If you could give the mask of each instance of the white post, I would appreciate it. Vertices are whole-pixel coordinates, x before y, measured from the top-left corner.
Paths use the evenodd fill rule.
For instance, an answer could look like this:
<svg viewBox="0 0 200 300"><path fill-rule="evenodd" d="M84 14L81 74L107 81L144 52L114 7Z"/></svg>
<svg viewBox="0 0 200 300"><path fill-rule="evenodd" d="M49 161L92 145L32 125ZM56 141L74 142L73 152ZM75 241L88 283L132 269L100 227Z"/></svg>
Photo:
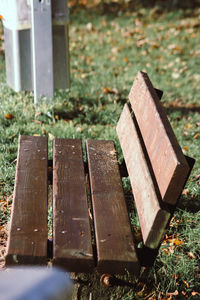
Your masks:
<svg viewBox="0 0 200 300"><path fill-rule="evenodd" d="M53 64L53 53L52 30L52 21L51 4L51 0L31 0L31 11L32 33L32 38L33 72L34 99L35 105L38 100L43 97L53 98L54 94Z"/></svg>

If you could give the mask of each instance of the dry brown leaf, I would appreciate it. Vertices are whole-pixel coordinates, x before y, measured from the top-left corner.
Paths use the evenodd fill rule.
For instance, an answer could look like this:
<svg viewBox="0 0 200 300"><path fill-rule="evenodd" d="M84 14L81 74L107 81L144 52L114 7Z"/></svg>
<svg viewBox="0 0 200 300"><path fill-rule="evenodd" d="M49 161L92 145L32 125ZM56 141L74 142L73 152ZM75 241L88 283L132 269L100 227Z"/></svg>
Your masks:
<svg viewBox="0 0 200 300"><path fill-rule="evenodd" d="M189 288L189 283L187 281L183 280L181 281L187 286L185 287Z"/></svg>
<svg viewBox="0 0 200 300"><path fill-rule="evenodd" d="M179 294L178 290L175 290L175 291L167 294L167 296L175 296L179 295Z"/></svg>
<svg viewBox="0 0 200 300"><path fill-rule="evenodd" d="M124 62L126 63L130 62L129 61L128 57L124 57Z"/></svg>
<svg viewBox="0 0 200 300"><path fill-rule="evenodd" d="M192 124L188 123L184 126L188 129L192 128Z"/></svg>
<svg viewBox="0 0 200 300"><path fill-rule="evenodd" d="M187 195L189 193L189 189L184 189L182 193L182 195Z"/></svg>
<svg viewBox="0 0 200 300"><path fill-rule="evenodd" d="M12 114L10 113L9 113L5 115L5 117L7 120L11 120L16 117Z"/></svg>
<svg viewBox="0 0 200 300"><path fill-rule="evenodd" d="M193 296L198 296L196 295L200 296L200 293L195 291L194 291L190 294Z"/></svg>
<svg viewBox="0 0 200 300"><path fill-rule="evenodd" d="M180 240L176 239L168 239L168 241L167 239L168 243L173 244L178 246L184 244L184 242Z"/></svg>
<svg viewBox="0 0 200 300"><path fill-rule="evenodd" d="M192 252L188 252L188 258L193 259L195 258L195 256Z"/></svg>

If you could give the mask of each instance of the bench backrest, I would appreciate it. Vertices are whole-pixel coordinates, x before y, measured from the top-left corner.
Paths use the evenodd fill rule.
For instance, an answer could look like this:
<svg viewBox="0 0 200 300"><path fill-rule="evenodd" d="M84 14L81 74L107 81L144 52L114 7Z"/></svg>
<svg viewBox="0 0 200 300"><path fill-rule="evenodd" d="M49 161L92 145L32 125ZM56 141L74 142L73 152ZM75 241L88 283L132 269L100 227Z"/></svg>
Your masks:
<svg viewBox="0 0 200 300"><path fill-rule="evenodd" d="M169 205L175 205L179 197L190 171L190 168L177 141L166 114L161 104L157 94L147 74L142 72L139 72L130 92L129 96L130 106L126 103L117 125L117 131L129 175L139 217L144 243L147 247L154 248L158 247L163 234L170 217L170 209Z"/></svg>

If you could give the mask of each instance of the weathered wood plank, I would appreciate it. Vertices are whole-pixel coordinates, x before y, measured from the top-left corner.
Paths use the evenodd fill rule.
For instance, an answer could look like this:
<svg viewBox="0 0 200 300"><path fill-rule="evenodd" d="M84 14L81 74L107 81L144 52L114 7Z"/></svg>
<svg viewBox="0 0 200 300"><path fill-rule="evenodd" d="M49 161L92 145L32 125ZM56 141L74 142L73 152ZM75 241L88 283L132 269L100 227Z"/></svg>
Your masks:
<svg viewBox="0 0 200 300"><path fill-rule="evenodd" d="M116 273L123 273L127 270L133 274L137 274L140 268L133 241L123 190L122 186L114 143L110 141L87 140L86 144L87 150L91 189L93 210L97 250L97 257L98 261L97 268L100 272Z"/></svg>
<svg viewBox="0 0 200 300"><path fill-rule="evenodd" d="M85 272L89 271L94 267L94 263L91 239L91 235L89 218L84 168L84 164L82 154L82 149L81 140L67 139L55 139L54 143L53 158L53 220L53 250L54 256L53 261L54 265L58 265L65 268L69 271L76 272Z"/></svg>
<svg viewBox="0 0 200 300"><path fill-rule="evenodd" d="M130 102L138 123L150 159L163 201L173 205L176 204L177 200L184 185L187 177L190 171L188 164L176 139L175 135L167 118L166 114L161 105L158 96L149 79L147 73L139 72L130 92L129 97Z"/></svg>
<svg viewBox="0 0 200 300"><path fill-rule="evenodd" d="M129 175L140 222L144 243L148 247L157 249L170 216L168 212L161 207L161 196L149 162L148 161L148 156L146 155L142 139L138 131L136 120L131 115L131 113L127 104L125 105L117 125L117 132L120 142Z"/></svg>
<svg viewBox="0 0 200 300"><path fill-rule="evenodd" d="M47 182L48 146L46 137L38 137L20 136L19 141L18 155L14 196L8 245L6 260L6 265L19 264L45 264L47 261L47 241L48 237L47 214Z"/></svg>

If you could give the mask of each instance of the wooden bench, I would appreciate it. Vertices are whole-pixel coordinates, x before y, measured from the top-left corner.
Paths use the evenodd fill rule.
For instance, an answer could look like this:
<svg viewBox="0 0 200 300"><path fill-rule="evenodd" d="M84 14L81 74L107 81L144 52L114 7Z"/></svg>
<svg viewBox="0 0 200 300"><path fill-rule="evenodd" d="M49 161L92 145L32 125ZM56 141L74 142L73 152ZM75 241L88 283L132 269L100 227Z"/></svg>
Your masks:
<svg viewBox="0 0 200 300"><path fill-rule="evenodd" d="M53 143L53 170L52 174L53 198L53 247L48 241L48 175L48 151L48 142L47 137L23 136L19 137L19 145L15 186L9 238L6 259L6 265L27 264L47 264L49 260L53 264L74 272L90 272L96 267L99 272L103 273L118 274L128 272L138 275L141 267L148 264L156 255L166 229L176 205L178 199L194 164L194 160L184 156L159 100L160 93L154 89L147 75L143 72L139 72L129 95L130 105L125 104L117 126L117 132L123 153L125 163L130 179L141 227L143 239L143 247L139 248L135 245L123 190L120 172L123 168L118 165L117 155L113 141L86 140L87 163L83 160L82 141L75 139L55 139ZM89 181L85 180L88 173Z"/></svg>

